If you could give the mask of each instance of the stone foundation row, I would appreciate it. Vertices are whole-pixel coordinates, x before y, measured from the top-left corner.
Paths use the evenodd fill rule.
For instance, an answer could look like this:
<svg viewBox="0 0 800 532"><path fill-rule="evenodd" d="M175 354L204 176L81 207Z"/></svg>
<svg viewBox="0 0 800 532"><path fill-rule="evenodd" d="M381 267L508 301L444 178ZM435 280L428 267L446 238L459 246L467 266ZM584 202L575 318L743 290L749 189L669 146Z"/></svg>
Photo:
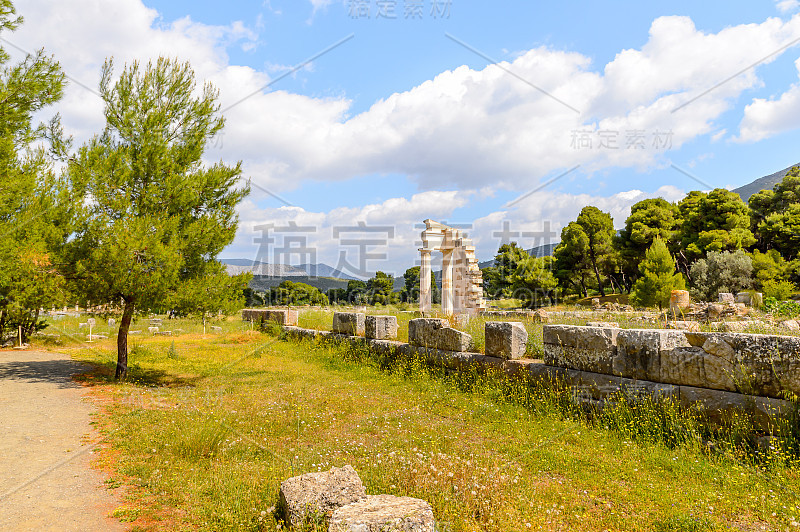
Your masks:
<svg viewBox="0 0 800 532"><path fill-rule="evenodd" d="M576 401L583 404L601 404L608 398L622 393L633 397L668 397L676 400L685 407L700 403L712 420L718 420L736 411L751 413L758 426L767 430L773 417L788 410L790 403L780 399L685 385L677 385L624 377L549 365L539 360L527 359L507 359L470 352L459 352L419 346L396 341L372 339L295 327L284 327L284 331L291 339L330 342L345 342L355 346L368 348L375 353L390 356L421 356L429 363L442 367L450 371L493 370L501 372L511 377L524 378L536 381L559 381L568 386Z"/></svg>

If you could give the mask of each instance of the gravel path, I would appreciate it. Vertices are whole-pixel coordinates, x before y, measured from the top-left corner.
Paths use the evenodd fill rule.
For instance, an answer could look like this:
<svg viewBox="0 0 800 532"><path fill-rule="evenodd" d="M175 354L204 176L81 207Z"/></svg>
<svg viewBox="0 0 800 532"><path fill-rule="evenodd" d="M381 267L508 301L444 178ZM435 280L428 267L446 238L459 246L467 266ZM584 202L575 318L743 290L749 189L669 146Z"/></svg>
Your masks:
<svg viewBox="0 0 800 532"><path fill-rule="evenodd" d="M94 446L99 437L90 424L90 414L94 407L85 399L82 387L72 381L71 376L86 370L85 366L71 360L66 355L47 352L3 349L0 353L0 530L112 531L125 529L117 520L107 517L116 505L113 495L103 487L103 475L90 467Z"/></svg>

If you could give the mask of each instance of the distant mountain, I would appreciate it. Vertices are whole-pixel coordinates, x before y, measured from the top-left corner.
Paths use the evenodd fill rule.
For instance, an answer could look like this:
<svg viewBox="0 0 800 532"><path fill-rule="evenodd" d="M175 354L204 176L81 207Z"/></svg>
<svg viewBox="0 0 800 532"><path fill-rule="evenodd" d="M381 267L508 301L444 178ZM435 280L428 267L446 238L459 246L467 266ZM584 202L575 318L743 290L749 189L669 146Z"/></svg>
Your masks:
<svg viewBox="0 0 800 532"><path fill-rule="evenodd" d="M782 170L760 178L739 188L732 190L739 194L743 201L747 202L752 195L763 190L767 189L771 190L776 184L780 183L791 168L795 166L800 166L800 162Z"/></svg>
<svg viewBox="0 0 800 532"><path fill-rule="evenodd" d="M295 266L265 263L248 259L241 259L234 258L230 259L219 259L225 265L229 275L235 275L247 272L251 273L255 276L264 277L286 278L303 277L320 277L335 278L345 280L355 280L356 278L323 263L317 264L307 264Z"/></svg>
<svg viewBox="0 0 800 532"><path fill-rule="evenodd" d="M526 250L528 254L534 257L539 257L552 256L554 250L557 246L558 242L555 243L545 244ZM495 265L494 264L494 259L492 259L487 261L478 263L481 269Z"/></svg>

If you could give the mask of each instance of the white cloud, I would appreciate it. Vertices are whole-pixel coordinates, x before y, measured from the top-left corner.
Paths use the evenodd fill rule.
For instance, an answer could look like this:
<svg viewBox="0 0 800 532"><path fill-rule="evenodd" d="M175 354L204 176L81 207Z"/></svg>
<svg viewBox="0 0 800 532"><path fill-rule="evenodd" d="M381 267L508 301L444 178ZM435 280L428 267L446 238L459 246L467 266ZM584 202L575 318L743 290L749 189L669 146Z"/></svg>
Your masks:
<svg viewBox="0 0 800 532"><path fill-rule="evenodd" d="M744 116L740 125L740 135L736 140L747 142L753 142L773 136L779 133L796 129L800 126L800 84L796 83L776 99L754 99L751 104L747 105L744 111ZM800 74L800 58L795 63Z"/></svg>
<svg viewBox="0 0 800 532"><path fill-rule="evenodd" d="M776 7L780 12L785 13L793 11L800 7L800 1L796 0L776 0Z"/></svg>
<svg viewBox="0 0 800 532"><path fill-rule="evenodd" d="M345 96L318 98L276 90L262 92L270 80L268 73L230 63L226 50L231 44L254 47L259 37L240 22L222 26L205 25L186 18L167 23L138 0L75 0L69 4L30 0L20 8L27 24L12 38L28 50L43 46L58 57L69 75L92 88L96 86L102 61L113 55L118 63L166 54L190 60L199 78L211 81L220 89L222 107L237 104L225 112L228 127L209 159L243 160L245 172L259 185L279 193L310 180L344 180L370 174L406 174L423 189L446 188L474 189L487 186L524 190L549 175L578 164L588 171L617 167L647 168L662 163L663 151L650 146L655 131L670 131L673 150L694 139L720 130L715 121L729 106L729 100L761 82L752 68L674 113L676 108L800 34L800 14L785 22L775 17L761 23L728 27L715 34L698 31L689 17L660 17L651 24L649 39L641 48L624 50L598 71L585 55L542 47L527 51L509 63L477 70L463 66L448 70L410 90L388 96L361 113L351 117L352 102ZM95 96L73 83L60 107L66 126L79 143L102 128L102 105ZM619 149L590 149L574 149L570 142L578 129L594 134L603 129L617 133ZM645 149L626 149L627 134L642 131ZM548 92L582 113L578 114L509 73L504 69ZM315 8L323 7L329 0L311 0Z"/></svg>
<svg viewBox="0 0 800 532"><path fill-rule="evenodd" d="M408 198L392 198L381 203L352 208L336 208L326 212L311 212L298 207L260 208L248 198L241 210L240 229L235 242L226 252L226 256L246 257L271 262L299 264L311 261L322 262L338 267L353 275L358 275L360 267L371 273L380 270L399 276L409 267L418 264L419 225L425 217L440 221L452 218L455 210L469 205L476 194L452 190L423 192ZM662 197L670 201L680 200L686 193L672 186L663 186L651 194L635 189L607 196L539 191L510 208L490 213L477 219L465 230L474 241L479 259L486 260L493 257L500 245L508 240L519 242L525 249L559 241L561 228L576 219L583 205L592 205L610 213L618 229L623 227L633 204L649 197ZM267 236L272 240L262 248L259 243L264 224L271 224L278 230L271 230ZM336 229L356 226L362 222L371 232L349 232L336 234ZM373 242L363 248L351 242L355 239ZM288 256L285 252L292 244L295 248ZM292 224L301 231L291 231Z"/></svg>

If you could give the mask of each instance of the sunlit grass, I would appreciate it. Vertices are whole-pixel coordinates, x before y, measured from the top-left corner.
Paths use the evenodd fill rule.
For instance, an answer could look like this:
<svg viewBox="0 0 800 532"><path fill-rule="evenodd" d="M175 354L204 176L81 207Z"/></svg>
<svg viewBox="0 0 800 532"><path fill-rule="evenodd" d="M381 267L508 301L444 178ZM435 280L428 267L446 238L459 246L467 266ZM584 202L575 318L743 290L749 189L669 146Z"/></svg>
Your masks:
<svg viewBox="0 0 800 532"><path fill-rule="evenodd" d="M454 531L583 530L726 530L732 522L741 530L783 530L799 517L797 494L800 490L798 471L777 460L768 464L752 461L734 448L712 452L695 436L708 437L698 417L683 416L673 404L654 402L641 406L625 403L604 417L593 418L571 400L570 390L505 380L477 372L450 374L428 368L418 360L377 359L367 351L340 346L285 342L241 328L217 335L188 334L180 337L141 337L131 355L130 382L112 385L114 345L112 340L70 349L75 357L97 363L103 376L94 380L96 392L111 400L101 421L112 447L101 458L114 472L112 480L133 486L122 511L138 529L276 530L272 512L280 480L298 474L352 463L370 492L420 497L430 502L443 529Z"/></svg>

